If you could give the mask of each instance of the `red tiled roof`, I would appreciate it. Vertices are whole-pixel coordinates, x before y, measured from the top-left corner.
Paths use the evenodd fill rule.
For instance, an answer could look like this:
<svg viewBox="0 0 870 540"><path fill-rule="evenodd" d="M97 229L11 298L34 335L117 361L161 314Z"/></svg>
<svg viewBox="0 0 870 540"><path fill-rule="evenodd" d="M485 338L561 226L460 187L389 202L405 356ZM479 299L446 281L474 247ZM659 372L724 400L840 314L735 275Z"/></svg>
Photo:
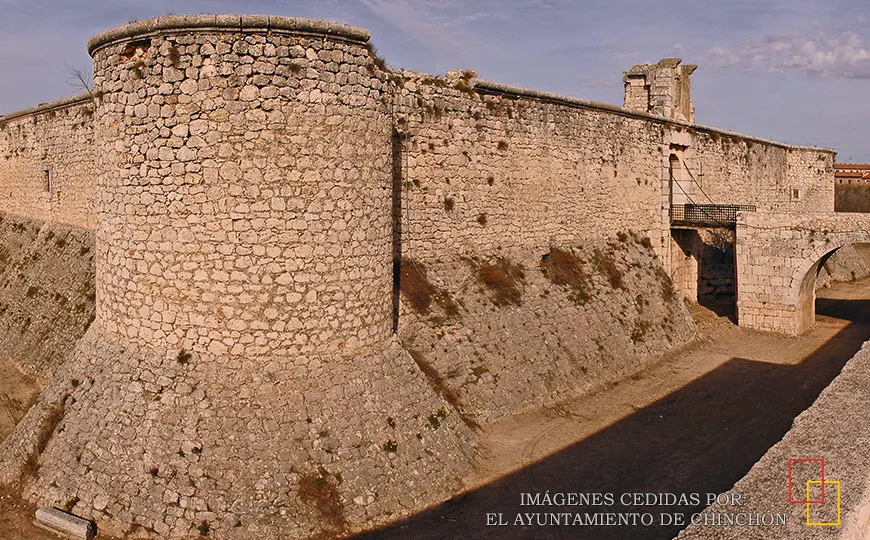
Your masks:
<svg viewBox="0 0 870 540"><path fill-rule="evenodd" d="M870 171L870 164L861 164L839 163L834 163L834 170L852 170L857 171L861 170L862 171L867 170L865 171Z"/></svg>

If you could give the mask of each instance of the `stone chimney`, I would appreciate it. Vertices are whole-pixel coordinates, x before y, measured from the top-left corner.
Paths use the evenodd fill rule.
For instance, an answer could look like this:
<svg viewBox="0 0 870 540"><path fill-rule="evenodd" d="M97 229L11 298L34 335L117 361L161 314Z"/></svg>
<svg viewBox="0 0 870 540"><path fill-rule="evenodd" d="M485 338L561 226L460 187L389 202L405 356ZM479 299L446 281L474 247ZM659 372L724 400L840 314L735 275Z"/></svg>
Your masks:
<svg viewBox="0 0 870 540"><path fill-rule="evenodd" d="M690 76L697 69L697 65L681 65L682 60L678 58L663 59L656 64L644 64L636 65L622 74L625 85L624 107L629 109L694 123L694 107L691 101L690 90Z"/></svg>

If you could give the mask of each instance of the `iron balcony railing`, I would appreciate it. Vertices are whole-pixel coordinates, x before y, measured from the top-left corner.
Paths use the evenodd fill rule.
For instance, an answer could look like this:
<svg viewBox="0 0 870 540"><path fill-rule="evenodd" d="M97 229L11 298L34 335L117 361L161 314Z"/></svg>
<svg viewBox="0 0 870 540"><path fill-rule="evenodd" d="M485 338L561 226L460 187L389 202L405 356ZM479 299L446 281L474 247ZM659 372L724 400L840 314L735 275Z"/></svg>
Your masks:
<svg viewBox="0 0 870 540"><path fill-rule="evenodd" d="M679 204L670 206L670 218L672 225L699 225L732 227L736 225L737 211L756 211L756 207L752 205L706 204Z"/></svg>

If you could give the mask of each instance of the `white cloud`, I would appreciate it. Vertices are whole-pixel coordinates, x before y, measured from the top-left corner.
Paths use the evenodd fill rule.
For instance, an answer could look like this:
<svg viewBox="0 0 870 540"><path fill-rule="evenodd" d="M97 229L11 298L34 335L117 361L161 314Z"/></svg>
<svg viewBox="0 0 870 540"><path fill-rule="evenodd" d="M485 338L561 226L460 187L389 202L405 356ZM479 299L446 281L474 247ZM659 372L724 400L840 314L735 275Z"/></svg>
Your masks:
<svg viewBox="0 0 870 540"><path fill-rule="evenodd" d="M732 49L719 46L709 49L707 62L713 69L740 68L752 71L796 71L815 76L845 79L861 79L870 78L870 44L854 32L847 32L831 37L820 31L807 33L772 34L750 40Z"/></svg>

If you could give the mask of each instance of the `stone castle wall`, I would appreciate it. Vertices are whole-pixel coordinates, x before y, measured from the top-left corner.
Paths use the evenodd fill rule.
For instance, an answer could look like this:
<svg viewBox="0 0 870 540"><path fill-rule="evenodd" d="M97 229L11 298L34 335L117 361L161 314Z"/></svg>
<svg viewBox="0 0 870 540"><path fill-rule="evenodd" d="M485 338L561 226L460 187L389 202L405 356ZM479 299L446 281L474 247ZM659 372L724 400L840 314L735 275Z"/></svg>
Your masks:
<svg viewBox="0 0 870 540"><path fill-rule="evenodd" d="M9 115L0 117L0 176L2 183L0 190L0 212L25 216L37 220L63 223L82 228L93 229L95 225L93 203L95 188L95 150L93 134L93 106L89 95L85 94Z"/></svg>
<svg viewBox="0 0 870 540"><path fill-rule="evenodd" d="M641 118L598 109L538 99L516 93L504 94L493 84L475 80L470 72L443 79L401 71L395 78L399 87L394 117L403 140L396 161L401 170L402 253L424 260L451 259L472 254L488 256L500 250L514 251L614 238L617 232L631 229L645 236L659 236L662 124Z"/></svg>
<svg viewBox="0 0 870 540"><path fill-rule="evenodd" d="M4 209L30 217L95 228L96 319L34 407L0 448L0 481L21 481L29 498L95 518L108 533L171 539L208 531L218 538L280 538L342 533L406 514L449 495L473 459L473 424L593 387L614 374L627 374L672 345L662 334L688 338L693 328L669 277L671 252L667 186L677 164L717 171L712 184L755 178L733 193L752 200L715 201L780 205L793 183L808 183L800 205L820 205L829 151L794 148L731 134L739 142L726 149L700 135L712 131L679 120L476 79L469 71L438 78L386 68L368 44L368 31L331 23L274 16L169 16L112 30L91 40L95 87L92 99L0 119L0 155L10 155L0 176L14 186ZM53 212L39 205L45 155L36 126L61 141L69 124L93 110L93 119L74 128L75 173L48 163L51 186L62 185L60 203L78 192L76 210ZM468 304L451 307L437 289L428 290L447 318L456 309L464 323L409 314L408 299L399 297L403 258L432 269L432 281ZM535 323L514 333L515 343L556 340L545 348L543 362L503 343L493 353L486 345L527 322ZM601 319L590 344L571 331Z"/></svg>
<svg viewBox="0 0 870 540"><path fill-rule="evenodd" d="M71 358L56 372L37 403L0 447L0 483L20 482L27 498L95 519L105 533L139 537L298 538L339 534L409 513L455 492L475 453L472 433L392 336L390 125L382 92L384 75L367 48L367 31L321 22L276 17L171 17L131 25L90 42L95 61L95 133L98 180L96 247L97 314Z"/></svg>
<svg viewBox="0 0 870 540"><path fill-rule="evenodd" d="M833 152L817 149L788 147L773 143L761 142L748 138L734 137L712 131L699 131L694 162L689 165L690 172L697 180L701 188L715 203L756 205L758 211L778 211L801 212L833 211ZM700 194L695 196L697 203L708 204L707 198Z"/></svg>
<svg viewBox="0 0 870 540"><path fill-rule="evenodd" d="M860 213L819 213L815 214L757 213L746 212L738 216L736 235L736 262L741 298L737 301L738 317L741 326L796 335L811 327L815 319L815 300L816 278L820 270L834 251L846 245L870 242L870 216Z"/></svg>
<svg viewBox="0 0 870 540"><path fill-rule="evenodd" d="M442 386L468 419L482 425L504 417L557 402L602 388L606 383L626 377L648 365L651 359L695 337L694 323L651 247L649 239L632 233L620 233L611 241L593 241L551 248L547 246L486 258L471 257L463 260L403 263L402 298L398 330L399 339L421 367ZM432 287L431 302L422 301L423 280Z"/></svg>

